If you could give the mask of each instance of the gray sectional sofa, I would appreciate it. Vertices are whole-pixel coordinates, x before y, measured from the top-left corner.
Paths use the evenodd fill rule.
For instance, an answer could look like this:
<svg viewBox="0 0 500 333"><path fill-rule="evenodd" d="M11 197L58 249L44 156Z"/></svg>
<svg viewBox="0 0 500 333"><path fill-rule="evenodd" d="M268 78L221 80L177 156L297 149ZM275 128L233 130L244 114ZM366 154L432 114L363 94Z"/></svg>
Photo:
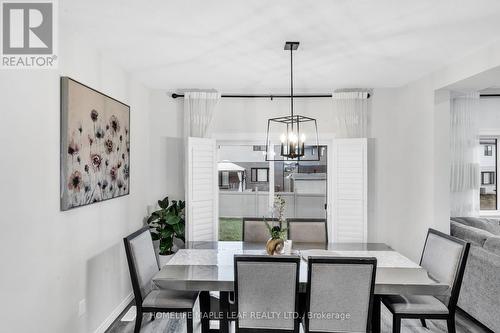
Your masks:
<svg viewBox="0 0 500 333"><path fill-rule="evenodd" d="M499 220L483 218L461 217L452 217L450 222L451 224L451 235L467 241L471 243L471 248L465 272L458 305L462 309L494 332L500 332L500 227Z"/></svg>

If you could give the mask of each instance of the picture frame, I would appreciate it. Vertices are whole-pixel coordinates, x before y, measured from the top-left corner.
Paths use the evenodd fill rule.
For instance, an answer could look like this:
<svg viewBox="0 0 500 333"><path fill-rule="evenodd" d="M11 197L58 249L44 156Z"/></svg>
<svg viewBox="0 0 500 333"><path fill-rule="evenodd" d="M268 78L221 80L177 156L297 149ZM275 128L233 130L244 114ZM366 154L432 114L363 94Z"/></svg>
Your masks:
<svg viewBox="0 0 500 333"><path fill-rule="evenodd" d="M62 76L60 80L61 92L60 108L61 114L60 139L60 210L63 211L128 195L130 191L130 106L120 101L69 77Z"/></svg>

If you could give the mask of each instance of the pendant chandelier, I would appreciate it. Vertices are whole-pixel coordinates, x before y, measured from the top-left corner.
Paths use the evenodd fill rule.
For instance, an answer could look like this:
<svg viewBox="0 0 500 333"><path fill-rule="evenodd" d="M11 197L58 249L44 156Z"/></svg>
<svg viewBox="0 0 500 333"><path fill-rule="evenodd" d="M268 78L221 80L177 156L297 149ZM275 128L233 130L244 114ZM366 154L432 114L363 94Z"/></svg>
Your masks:
<svg viewBox="0 0 500 333"><path fill-rule="evenodd" d="M266 144L266 161L319 161L320 157L318 133L316 120L312 118L295 114L294 109L293 74L293 51L298 50L299 42L286 42L283 50L290 51L290 115L283 116L269 119L268 122ZM306 146L306 139L308 144Z"/></svg>

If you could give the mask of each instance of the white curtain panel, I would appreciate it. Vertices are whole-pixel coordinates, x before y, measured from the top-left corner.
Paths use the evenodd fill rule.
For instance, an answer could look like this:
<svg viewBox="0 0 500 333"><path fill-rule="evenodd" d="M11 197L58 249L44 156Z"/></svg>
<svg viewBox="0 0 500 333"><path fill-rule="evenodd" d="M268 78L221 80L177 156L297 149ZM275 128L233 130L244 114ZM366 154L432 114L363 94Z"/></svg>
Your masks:
<svg viewBox="0 0 500 333"><path fill-rule="evenodd" d="M336 92L332 94L333 104L333 110L335 130L335 136L341 138L366 138L368 135L367 131L368 125L368 119L369 105L368 92L364 91L347 91L343 92Z"/></svg>
<svg viewBox="0 0 500 333"><path fill-rule="evenodd" d="M193 91L184 93L184 137L209 137L213 117L215 108L220 98L220 93L212 91L208 92L204 91Z"/></svg>
<svg viewBox="0 0 500 333"><path fill-rule="evenodd" d="M480 177L479 156L478 152L479 146L479 141L478 130L476 126L476 120L479 115L478 105L479 97L479 93L474 92L453 98L451 102L450 127L450 190L451 194L450 203L451 216L479 216L479 197Z"/></svg>
<svg viewBox="0 0 500 333"><path fill-rule="evenodd" d="M243 191L243 180L242 182L243 178L243 172L237 172L237 174L239 182L239 186L238 191L241 192Z"/></svg>

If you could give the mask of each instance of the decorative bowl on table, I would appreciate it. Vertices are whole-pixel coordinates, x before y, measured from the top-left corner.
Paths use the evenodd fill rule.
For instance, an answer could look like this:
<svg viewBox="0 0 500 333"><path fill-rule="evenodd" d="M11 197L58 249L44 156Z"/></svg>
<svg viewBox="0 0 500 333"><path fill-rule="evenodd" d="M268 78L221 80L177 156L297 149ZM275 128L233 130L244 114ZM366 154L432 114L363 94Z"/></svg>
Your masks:
<svg viewBox="0 0 500 333"><path fill-rule="evenodd" d="M274 255L281 254L283 253L284 245L284 240L281 238L271 238L267 241L266 246L266 252L270 255Z"/></svg>

